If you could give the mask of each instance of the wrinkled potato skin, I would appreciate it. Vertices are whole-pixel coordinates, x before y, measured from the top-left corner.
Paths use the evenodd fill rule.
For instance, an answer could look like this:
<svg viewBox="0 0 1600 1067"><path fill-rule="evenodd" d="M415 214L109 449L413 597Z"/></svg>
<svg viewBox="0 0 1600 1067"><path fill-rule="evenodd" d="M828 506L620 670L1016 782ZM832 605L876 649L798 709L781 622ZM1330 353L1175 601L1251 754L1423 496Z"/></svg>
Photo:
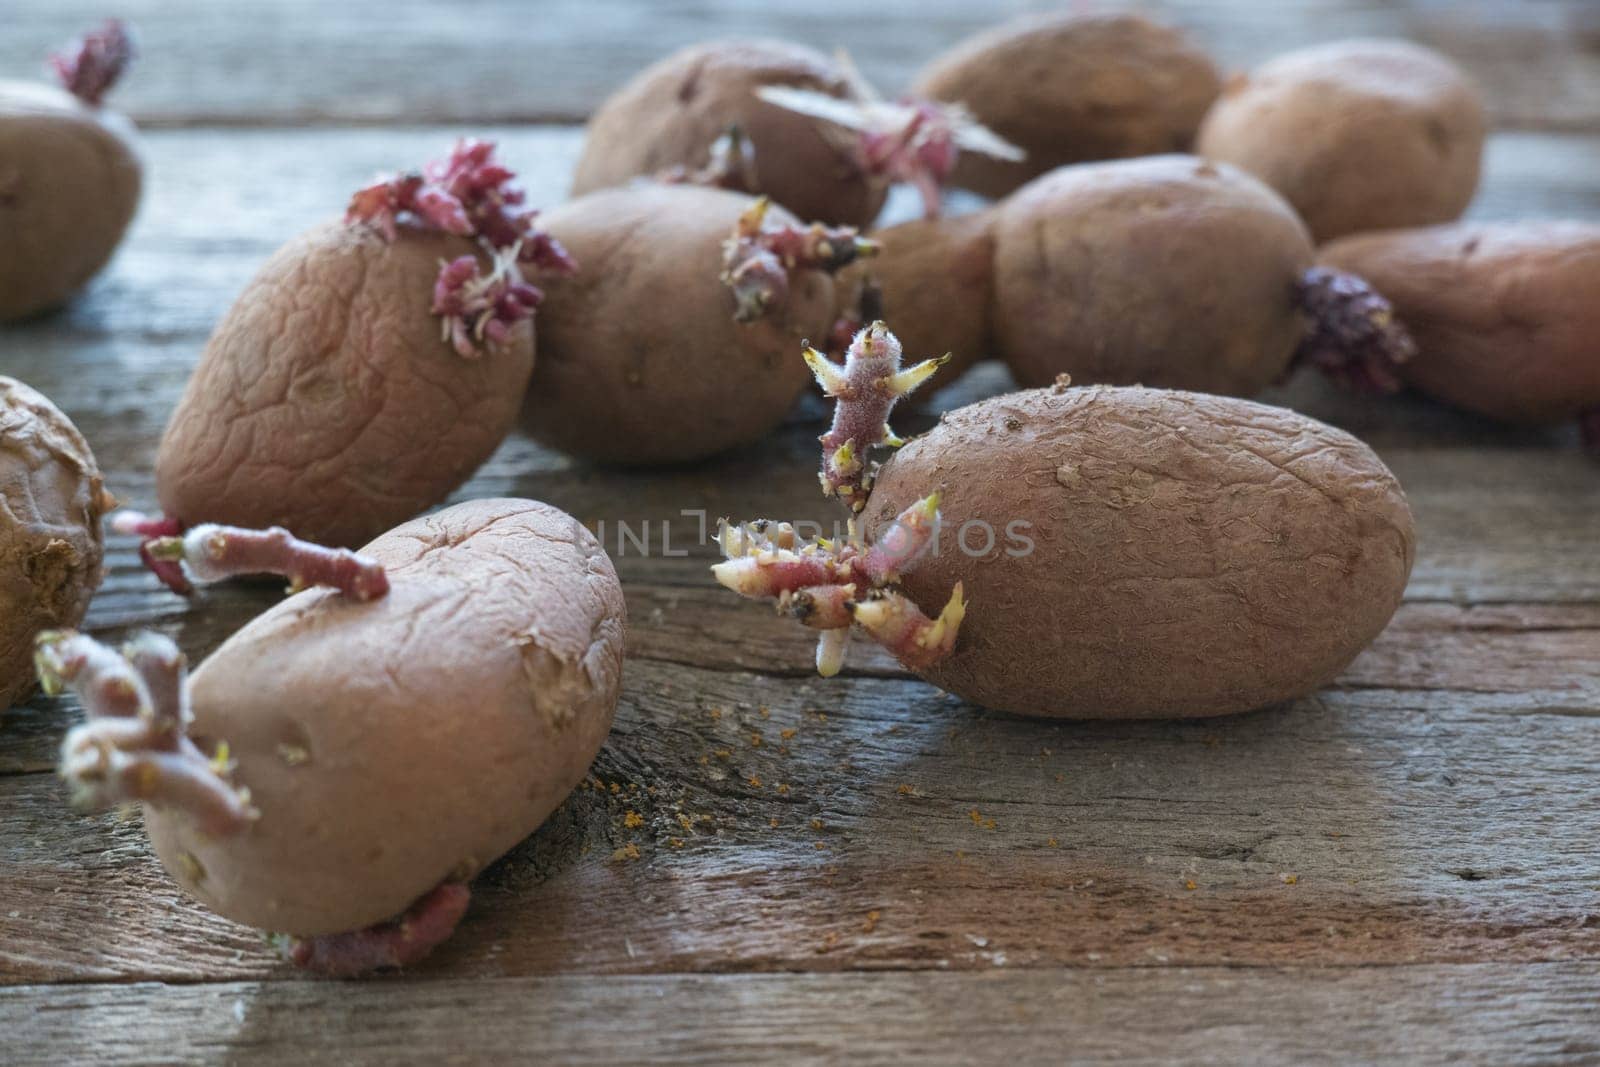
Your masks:
<svg viewBox="0 0 1600 1067"><path fill-rule="evenodd" d="M760 85L780 85L815 90L843 99L855 99L843 74L829 58L809 48L777 41L714 41L683 49L644 70L609 98L591 118L572 188L573 196L622 184L680 165L692 170L706 165L710 148L732 123L739 125L751 140L760 190L804 220L865 227L876 218L888 193L885 183L868 179L857 163L848 140L831 140L818 121L763 102L753 94Z"/></svg>
<svg viewBox="0 0 1600 1067"><path fill-rule="evenodd" d="M822 341L833 322L834 280L819 271L793 271L787 303L750 324L733 321L734 295L720 280L723 244L751 197L701 187L645 184L595 193L541 214L541 225L564 244L581 265L576 275L549 281L539 313L540 355L523 410L523 427L535 440L570 454L605 463L655 465L700 459L759 438L782 421L811 377L800 355L803 339ZM774 207L766 216L770 224L794 223L794 217Z"/></svg>
<svg viewBox="0 0 1600 1067"><path fill-rule="evenodd" d="M1358 40L1332 43L1287 54L1230 83L1208 115L1197 139L1197 153L1253 172L1285 196L1304 219L1318 244L1353 232L1444 223L1460 217L1477 188L1487 122L1479 93L1454 64L1434 51L1403 41Z"/></svg>
<svg viewBox="0 0 1600 1067"><path fill-rule="evenodd" d="M0 376L0 712L32 693L36 682L32 664L34 637L42 630L75 627L82 619L103 575L103 516L113 504L88 445L70 421L47 398L15 379Z"/></svg>
<svg viewBox="0 0 1600 1067"><path fill-rule="evenodd" d="M392 590L379 600L357 605L326 589L299 593L260 616L218 649L193 675L194 736L228 743L237 764L235 780L249 788L261 818L238 837L210 838L198 833L187 816L146 809L146 824L160 860L184 889L226 918L264 929L308 936L355 930L393 917L447 878L469 878L532 832L580 781L608 733L617 697L623 657L625 608L614 570L599 544L567 514L526 500L477 500L407 523L364 547L387 567ZM297 749L306 755L297 763L284 757Z"/></svg>
<svg viewBox="0 0 1600 1067"><path fill-rule="evenodd" d="M841 314L856 314L863 279L869 276L880 286L884 319L902 343L908 361L950 354L951 360L915 395L922 398L953 383L975 363L989 356L989 309L992 298L994 244L992 212L982 212L953 218L919 219L876 231L871 236L883 246L879 254L852 265L837 279Z"/></svg>
<svg viewBox="0 0 1600 1067"><path fill-rule="evenodd" d="M392 245L371 228L329 223L293 239L267 262L214 332L162 439L156 465L159 498L167 514L190 524L208 521L255 527L283 525L302 538L333 545L356 546L445 498L491 454L513 425L534 357L533 322L518 323L508 344L476 359L463 358L441 339L441 321L429 311L440 261L480 252L465 238L405 227Z"/></svg>
<svg viewBox="0 0 1600 1067"><path fill-rule="evenodd" d="M998 199L1029 180L1064 164L1189 150L1202 118L1220 90L1220 77L1211 60L1174 29L1128 14L1063 14L1017 20L973 38L932 63L917 79L913 94L967 105L981 123L1028 153L1027 160L1013 163L967 152L961 156L950 183Z"/></svg>
<svg viewBox="0 0 1600 1067"><path fill-rule="evenodd" d="M86 106L63 90L20 82L0 81L0 322L21 319L59 306L82 288L110 259L138 208L143 168L135 147L133 125L116 113Z"/></svg>
<svg viewBox="0 0 1600 1067"><path fill-rule="evenodd" d="M1294 281L1312 262L1314 253L1303 225L1280 196L1247 174L1189 156L1175 155L1062 168L1035 181L998 206L993 321L995 347L1024 386L1043 386L1065 372L1077 383L1136 384L1250 396L1280 377L1287 368L1306 326L1291 302Z"/></svg>
<svg viewBox="0 0 1600 1067"><path fill-rule="evenodd" d="M1575 222L1468 224L1355 236L1331 243L1320 251L1320 259L1329 266L1361 273L1385 293L1417 343L1418 356L1398 368L1402 377L1419 390L1456 406L1508 422L1538 424L1564 421L1600 406L1600 225Z"/></svg>
<svg viewBox="0 0 1600 1067"><path fill-rule="evenodd" d="M1229 398L1138 388L1034 389L951 411L936 429L912 441L884 466L863 517L870 538L917 498L941 489L944 523L940 547L907 575L904 586L925 612L936 612L960 579L970 605L953 655L922 674L935 685L984 707L1032 716L1119 719L1211 716L1257 709L1309 693L1332 680L1383 629L1401 599L1414 556L1413 527L1405 498L1393 476L1365 445L1345 433L1285 410ZM959 548L962 523L984 519L996 533L993 550L976 559ZM1031 554L1008 556L1007 523L1030 522ZM982 528L972 528L966 544L983 549Z"/></svg>

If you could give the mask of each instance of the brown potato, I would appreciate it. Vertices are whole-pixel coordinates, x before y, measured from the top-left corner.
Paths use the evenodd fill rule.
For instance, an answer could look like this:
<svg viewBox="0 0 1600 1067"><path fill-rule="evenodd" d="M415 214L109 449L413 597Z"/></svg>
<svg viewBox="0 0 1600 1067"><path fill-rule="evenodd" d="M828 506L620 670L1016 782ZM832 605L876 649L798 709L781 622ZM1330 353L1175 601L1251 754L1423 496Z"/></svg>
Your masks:
<svg viewBox="0 0 1600 1067"><path fill-rule="evenodd" d="M70 421L47 398L15 379L0 376L0 712L26 697L34 689L33 642L39 631L76 627L103 577L103 516L114 505L87 443Z"/></svg>
<svg viewBox="0 0 1600 1067"><path fill-rule="evenodd" d="M1331 243L1319 252L1322 263L1363 274L1381 287L1418 343L1418 357L1401 367L1402 377L1417 389L1453 405L1507 422L1537 424L1564 421L1600 408L1600 224L1578 222L1475 223L1353 236Z"/></svg>
<svg viewBox="0 0 1600 1067"><path fill-rule="evenodd" d="M336 545L357 545L442 500L488 458L512 426L535 356L532 322L516 324L508 343L475 359L462 358L441 337L441 322L429 311L440 261L482 252L468 239L405 226L391 244L370 227L328 223L291 241L267 262L214 332L161 441L156 467L158 494L167 515L185 523L216 522L251 527L282 525L305 539Z"/></svg>
<svg viewBox="0 0 1600 1067"><path fill-rule="evenodd" d="M989 311L991 303L994 244L992 213L984 212L951 218L915 220L873 232L872 238L882 246L878 255L847 268L836 281L841 315L858 317L862 285L869 277L879 288L882 315L913 359L950 353L951 359L929 382L920 398L951 384L977 362L989 356Z"/></svg>
<svg viewBox="0 0 1600 1067"><path fill-rule="evenodd" d="M948 413L934 430L910 442L883 466L862 517L869 541L877 538L900 511L933 491L941 492L942 529L936 547L903 578L904 587L925 613L936 614L959 580L969 602L953 655L921 673L934 684L984 707L1027 715L1112 719L1205 716L1247 711L1304 695L1331 681L1382 630L1400 601L1415 554L1412 521L1401 487L1370 449L1347 434L1286 410L1235 399L1141 388L1053 388L998 397Z"/></svg>
<svg viewBox="0 0 1600 1067"><path fill-rule="evenodd" d="M59 306L81 289L109 261L135 213L140 198L142 171L131 124L120 115L87 105L63 90L22 82L0 81L0 322L20 319Z"/></svg>
<svg viewBox="0 0 1600 1067"><path fill-rule="evenodd" d="M1307 326L1293 299L1295 283L1315 255L1305 229L1288 204L1268 187L1241 171L1188 156L1170 155L1062 168L1036 180L995 207L994 306L990 318L995 350L1024 386L1043 386L1066 372L1078 383L1139 384L1250 396L1285 373Z"/></svg>
<svg viewBox="0 0 1600 1067"><path fill-rule="evenodd" d="M864 174L847 141L834 140L815 120L762 101L753 94L760 85L780 85L813 90L844 99L856 98L843 72L826 55L783 41L715 41L686 48L642 71L604 103L591 119L573 185L575 196L680 166L693 169L706 165L712 144L732 125L740 126L753 147L759 190L804 220L865 227L876 217L887 195L887 185Z"/></svg>
<svg viewBox="0 0 1600 1067"><path fill-rule="evenodd" d="M1458 67L1435 51L1401 40L1354 40L1326 44L1286 54L1231 82L1207 116L1198 136L1197 153L1253 172L1284 195L1304 219L1318 244L1354 232L1442 223L1460 217L1477 188L1487 123L1480 95Z"/></svg>
<svg viewBox="0 0 1600 1067"><path fill-rule="evenodd" d="M362 549L387 567L391 590L381 599L359 604L326 589L297 593L239 631L198 667L191 684L196 742L225 742L260 818L241 834L210 838L184 813L147 807L146 824L158 857L184 889L225 917L253 926L307 937L356 930L393 917L446 879L468 879L534 830L580 781L608 732L617 698L623 657L625 608L614 570L598 542L574 520L553 507L525 500L477 500L408 522Z"/></svg>
<svg viewBox="0 0 1600 1067"><path fill-rule="evenodd" d="M1019 19L972 38L931 63L917 79L914 94L966 105L981 123L1029 154L1024 162L1004 161L974 153L962 153L950 183L993 197L1003 196L1034 177L1067 163L1187 150L1221 83L1210 59L1175 30L1136 15L1071 13Z"/></svg>
<svg viewBox="0 0 1600 1067"><path fill-rule="evenodd" d="M721 280L723 243L753 199L740 194L692 186L643 184L590 194L542 214L540 224L575 256L581 267L575 276L550 281L539 314L540 357L527 393L522 425L534 439L566 452L602 462L651 465L699 459L757 439L782 422L810 377L799 355L802 340L822 342L833 322L834 280L812 269L793 272L786 303L751 323L735 322L735 296ZM774 207L767 217L774 224L795 223L794 217Z"/></svg>

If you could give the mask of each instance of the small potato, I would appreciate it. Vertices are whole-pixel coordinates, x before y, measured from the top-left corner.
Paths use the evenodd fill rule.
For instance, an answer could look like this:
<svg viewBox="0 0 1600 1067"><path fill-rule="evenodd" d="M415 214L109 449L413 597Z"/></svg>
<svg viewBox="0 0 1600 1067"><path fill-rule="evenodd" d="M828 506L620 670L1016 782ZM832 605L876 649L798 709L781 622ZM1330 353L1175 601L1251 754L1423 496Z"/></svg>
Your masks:
<svg viewBox="0 0 1600 1067"><path fill-rule="evenodd" d="M114 502L106 490L89 446L70 421L47 398L15 379L0 376L0 712L26 697L34 689L33 640L40 631L77 626L103 576L103 517Z"/></svg>
<svg viewBox="0 0 1600 1067"><path fill-rule="evenodd" d="M1207 716L1247 711L1305 695L1332 681L1383 628L1400 602L1415 554L1412 519L1399 484L1372 451L1348 434L1283 409L1232 399L1140 388L1047 388L1003 396L949 412L935 429L907 444L882 467L862 517L868 542L880 541L902 511L937 491L944 523L934 547L902 577L903 587L923 612L935 613L960 582L968 605L952 655L918 672L938 686L983 707L1032 716L1115 719Z"/></svg>
<svg viewBox="0 0 1600 1067"><path fill-rule="evenodd" d="M993 197L1004 196L1028 180L1064 164L1189 150L1204 113L1218 94L1220 81L1215 65L1176 30L1136 15L1071 13L1019 19L972 38L931 63L916 80L913 94L966 105L980 123L1028 153L1025 162L1010 162L973 153L962 154L950 183Z"/></svg>
<svg viewBox="0 0 1600 1067"><path fill-rule="evenodd" d="M1477 187L1487 122L1480 95L1457 66L1436 52L1405 41L1373 39L1336 42L1288 53L1229 83L1205 119L1196 144L1198 154L1249 170L1283 194L1301 215L1318 243L1361 231L1426 225L1454 220L1467 208Z"/></svg>
<svg viewBox="0 0 1600 1067"><path fill-rule="evenodd" d="M1363 274L1383 289L1418 344L1418 357L1401 367L1402 378L1420 391L1458 407L1511 423L1548 424L1600 412L1600 225L1580 222L1530 222L1522 223L1472 223L1353 236L1329 244L1319 253L1322 263Z"/></svg>
<svg viewBox="0 0 1600 1067"><path fill-rule="evenodd" d="M1250 396L1284 375L1307 326L1294 298L1295 285L1315 255L1306 230L1289 205L1268 187L1237 169L1180 154L1064 167L1034 181L996 207L992 326L995 354L1005 359L1023 386L1044 386L1064 372L1080 383L1139 384ZM893 329L904 327L896 310L885 301Z"/></svg>
<svg viewBox="0 0 1600 1067"><path fill-rule="evenodd" d="M858 99L844 73L830 58L804 47L779 41L713 41L686 48L642 71L603 104L590 120L584 151L577 164L573 187L574 196L682 167L691 170L706 166L713 144L732 126L738 126L753 148L758 187L748 191L767 195L802 219L865 227L876 217L888 193L886 184L867 175L845 141L835 141L812 119L758 99L753 93L760 86L790 86L851 100Z"/></svg>
<svg viewBox="0 0 1600 1067"><path fill-rule="evenodd" d="M378 538L361 551L387 568L389 594L363 604L321 588L296 594L247 625L207 658L192 677L193 735L202 748L225 741L236 766L231 775L260 814L245 831L211 837L184 811L148 806L145 823L158 857L183 888L227 919L307 938L360 930L398 915L442 882L468 879L534 830L580 781L608 732L619 690L626 610L614 571L602 548L574 519L549 506L525 500L477 500L414 520Z"/></svg>
<svg viewBox="0 0 1600 1067"><path fill-rule="evenodd" d="M142 171L131 124L120 115L88 105L64 90L22 82L0 81L0 322L21 319L62 305L108 263L135 213L140 198Z"/></svg>
<svg viewBox="0 0 1600 1067"><path fill-rule="evenodd" d="M784 301L751 322L735 322L736 296L721 279L724 243L753 200L743 194L692 186L643 184L590 194L542 214L540 222L582 264L575 276L551 281L539 313L540 357L527 392L522 424L533 439L571 454L607 463L652 465L700 459L754 440L777 426L791 409L809 376L797 353L803 339L824 340L833 322L834 280L818 270L795 270ZM794 217L774 207L767 216L773 224L796 224Z"/></svg>
<svg viewBox="0 0 1600 1067"><path fill-rule="evenodd" d="M905 350L918 358L949 354L950 360L927 384L928 394L952 384L974 364L990 355L989 314L991 304L994 245L992 212L947 218L915 220L872 232L872 238L882 246L879 254L842 272L836 282L842 317L858 319L862 288L868 278L877 286L881 314L868 316L890 320Z"/></svg>
<svg viewBox="0 0 1600 1067"><path fill-rule="evenodd" d="M465 238L402 223L392 243L376 228L334 222L313 229L287 244L266 263L216 329L167 427L156 461L157 492L168 517L186 524L213 522L249 527L284 526L305 539L336 545L357 545L442 500L488 458L512 426L535 357L532 321L516 322L506 342L475 358L464 358L441 335L441 320L429 310L441 262L471 255L487 270L490 257Z"/></svg>

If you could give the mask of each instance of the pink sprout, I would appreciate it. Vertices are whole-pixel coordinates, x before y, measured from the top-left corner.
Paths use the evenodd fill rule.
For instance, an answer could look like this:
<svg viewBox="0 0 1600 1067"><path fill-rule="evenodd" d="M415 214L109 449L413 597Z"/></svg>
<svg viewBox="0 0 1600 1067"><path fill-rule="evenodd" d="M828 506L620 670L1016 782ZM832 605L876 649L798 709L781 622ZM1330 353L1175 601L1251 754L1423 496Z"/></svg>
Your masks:
<svg viewBox="0 0 1600 1067"><path fill-rule="evenodd" d="M517 267L518 249L514 246L497 257L488 273L482 272L476 257L468 255L443 264L434 286L432 310L442 320L442 336L463 359L478 359L485 349L499 349L507 343L516 324L530 317L543 299L542 291L525 281Z"/></svg>
<svg viewBox="0 0 1600 1067"><path fill-rule="evenodd" d="M48 64L66 89L88 106L99 107L105 95L121 77L136 54L134 40L126 24L119 19L108 19L99 29L88 32L72 42L62 51L48 55Z"/></svg>

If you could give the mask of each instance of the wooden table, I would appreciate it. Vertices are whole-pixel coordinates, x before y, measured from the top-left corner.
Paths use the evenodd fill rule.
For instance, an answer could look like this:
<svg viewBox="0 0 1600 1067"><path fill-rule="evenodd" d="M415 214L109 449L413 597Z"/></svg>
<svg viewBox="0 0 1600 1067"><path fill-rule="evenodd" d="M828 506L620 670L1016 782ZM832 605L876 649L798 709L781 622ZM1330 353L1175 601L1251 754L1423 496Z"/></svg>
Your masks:
<svg viewBox="0 0 1600 1067"><path fill-rule="evenodd" d="M1574 433L1510 431L1412 399L1355 401L1307 378L1272 396L1369 439L1406 485L1420 528L1419 557L1405 603L1387 632L1331 687L1288 708L1216 721L1124 724L1033 722L985 714L927 686L861 646L844 677L815 679L804 633L713 586L693 512L832 518L815 489L814 401L765 447L689 469L634 473L590 468L513 437L457 497L512 494L544 499L605 528L629 597L630 655L616 728L586 787L476 884L472 910L454 939L413 974L354 983L313 982L278 962L258 934L216 918L178 893L151 856L136 818L70 814L52 768L57 739L78 713L71 701L35 699L0 725L0 1061L16 1062L324 1061L795 1061L1128 1060L1597 1063L1600 1052L1600 466L1579 454ZM154 444L211 326L266 255L375 172L429 157L465 131L496 136L539 202L559 200L581 139L572 122L639 63L696 37L761 32L853 47L868 73L897 88L919 60L995 14L954 0L865 4L820 0L786 13L727 0L437 4L125 0L119 10L143 24L145 55L123 98L148 131L149 196L114 267L63 315L0 331L0 369L44 390L77 421L125 502L151 504ZM1235 65L1305 41L1359 33L1407 34L1452 52L1482 80L1500 120L1476 217L1600 216L1600 12L1585 2L1175 2L1159 4ZM107 640L144 626L170 633L197 660L275 595L228 587L186 602L156 589L125 538L110 540L111 572L87 625ZM0 71L32 71L38 53L99 13L99 2L2 3ZM942 402L951 406L1006 387L1002 373L986 367ZM649 520L654 552L617 551L616 524ZM664 522L689 557L659 552Z"/></svg>

